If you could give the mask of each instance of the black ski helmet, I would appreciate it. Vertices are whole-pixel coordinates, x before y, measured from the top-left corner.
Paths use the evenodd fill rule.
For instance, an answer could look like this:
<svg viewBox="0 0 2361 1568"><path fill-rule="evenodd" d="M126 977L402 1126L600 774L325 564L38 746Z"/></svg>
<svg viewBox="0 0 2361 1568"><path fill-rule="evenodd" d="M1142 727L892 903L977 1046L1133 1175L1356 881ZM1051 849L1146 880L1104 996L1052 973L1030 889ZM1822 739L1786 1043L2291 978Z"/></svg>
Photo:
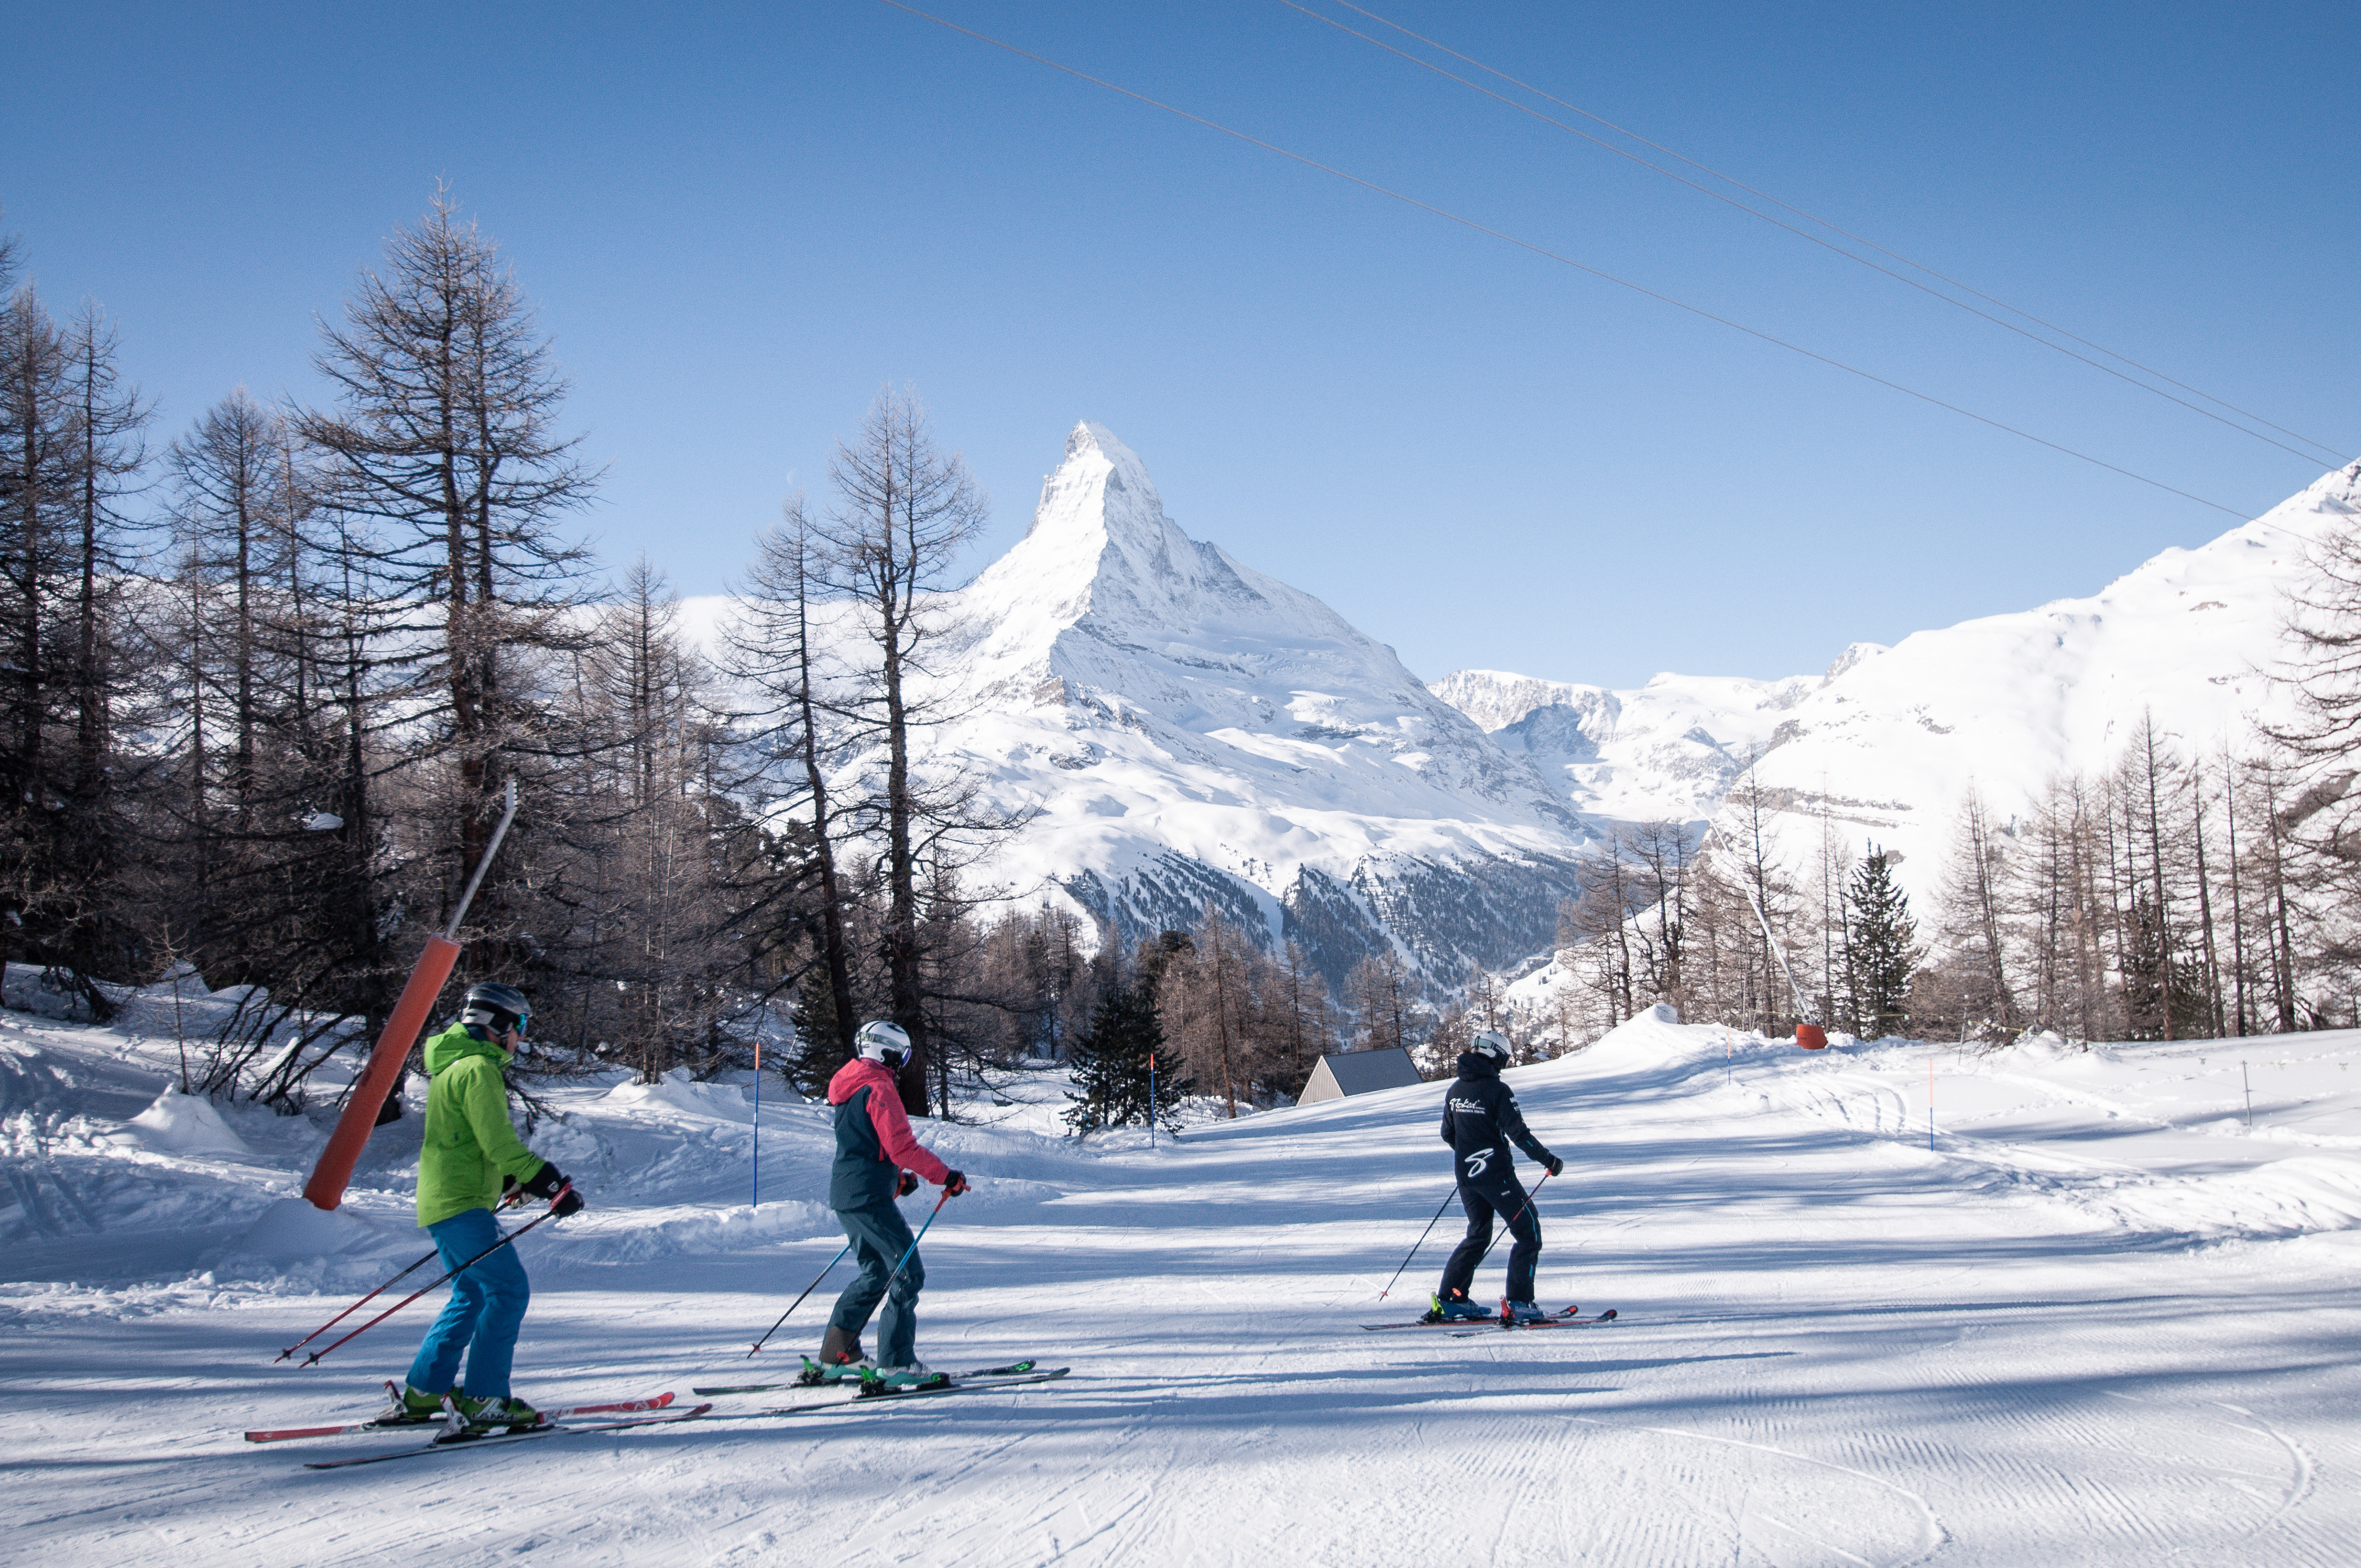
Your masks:
<svg viewBox="0 0 2361 1568"><path fill-rule="evenodd" d="M857 1055L897 1071L906 1064L912 1050L912 1043L906 1032L897 1025L886 1020L875 1020L863 1025L856 1036Z"/></svg>
<svg viewBox="0 0 2361 1568"><path fill-rule="evenodd" d="M1497 1066L1506 1067L1510 1058L1510 1046L1508 1037L1499 1031L1487 1029L1477 1033L1470 1043L1469 1051L1489 1060Z"/></svg>
<svg viewBox="0 0 2361 1568"><path fill-rule="evenodd" d="M513 1028L520 1036L527 1034L532 1010L529 1001L520 990L501 983L486 981L472 985L466 994L461 1024L484 1025L496 1034Z"/></svg>

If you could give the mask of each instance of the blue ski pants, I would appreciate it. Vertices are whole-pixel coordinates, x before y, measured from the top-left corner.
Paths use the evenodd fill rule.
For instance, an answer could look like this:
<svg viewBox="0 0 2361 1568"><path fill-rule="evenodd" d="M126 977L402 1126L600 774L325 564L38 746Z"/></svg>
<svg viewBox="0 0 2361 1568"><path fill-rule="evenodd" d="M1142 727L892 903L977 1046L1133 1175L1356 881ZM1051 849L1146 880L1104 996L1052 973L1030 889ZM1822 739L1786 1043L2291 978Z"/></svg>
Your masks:
<svg viewBox="0 0 2361 1568"><path fill-rule="evenodd" d="M1498 1185L1476 1186L1462 1177L1457 1189L1468 1222L1466 1236L1450 1256L1443 1275L1442 1288L1444 1294L1471 1288L1477 1265L1490 1245L1495 1213L1505 1216L1513 1243L1509 1261L1505 1295L1511 1300L1533 1301L1535 1273L1543 1244L1537 1214L1528 1194L1512 1176Z"/></svg>
<svg viewBox="0 0 2361 1568"><path fill-rule="evenodd" d="M471 1398L509 1398L514 1343L530 1299L530 1281L512 1245L480 1258L452 1280L452 1295L426 1334L408 1376L408 1385L423 1392L442 1394L455 1387L463 1353L467 1357L464 1387ZM445 1269L456 1268L496 1243L501 1234L491 1209L468 1210L428 1227Z"/></svg>
<svg viewBox="0 0 2361 1568"><path fill-rule="evenodd" d="M873 1360L880 1366L903 1366L915 1363L916 1303L924 1283L923 1265L912 1248L913 1232L891 1200L859 1209L835 1211L852 1245L861 1272L840 1296L829 1317L829 1326L858 1337L883 1298L885 1301ZM906 1251L910 1255L888 1293L887 1283Z"/></svg>

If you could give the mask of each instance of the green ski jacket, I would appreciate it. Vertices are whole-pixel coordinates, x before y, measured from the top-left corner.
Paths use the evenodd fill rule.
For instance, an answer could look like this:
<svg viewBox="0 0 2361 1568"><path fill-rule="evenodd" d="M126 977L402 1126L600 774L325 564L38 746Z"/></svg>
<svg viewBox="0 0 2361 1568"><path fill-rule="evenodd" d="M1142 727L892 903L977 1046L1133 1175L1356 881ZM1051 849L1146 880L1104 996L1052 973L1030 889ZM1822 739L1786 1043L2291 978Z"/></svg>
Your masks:
<svg viewBox="0 0 2361 1568"><path fill-rule="evenodd" d="M427 1041L423 1055L430 1080L416 1201L418 1226L426 1227L474 1208L495 1209L501 1196L503 1172L523 1183L536 1176L546 1163L525 1147L511 1124L501 1070L512 1058L493 1042L456 1024Z"/></svg>

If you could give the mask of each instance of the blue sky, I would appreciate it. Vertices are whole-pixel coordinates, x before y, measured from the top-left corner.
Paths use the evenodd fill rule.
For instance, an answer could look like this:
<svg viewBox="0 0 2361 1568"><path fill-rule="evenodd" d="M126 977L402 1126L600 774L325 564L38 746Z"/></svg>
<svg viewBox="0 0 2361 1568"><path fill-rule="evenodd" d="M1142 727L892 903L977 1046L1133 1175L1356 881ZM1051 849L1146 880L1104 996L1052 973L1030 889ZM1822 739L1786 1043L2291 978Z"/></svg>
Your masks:
<svg viewBox="0 0 2361 1568"><path fill-rule="evenodd" d="M609 478L586 527L615 564L644 550L685 593L719 590L792 488L823 488L828 451L884 383L915 383L994 501L986 559L1016 539L1076 418L1102 420L1142 455L1181 527L1325 599L1430 678L1469 664L1626 685L1661 669L1771 676L1818 668L1843 646L2090 591L2167 545L2202 543L2235 520L1901 396L866 0L760 6L16 6L11 92L0 104L0 205L51 306L101 301L168 437L231 387L314 399L315 325L444 178L514 263L577 388L567 411ZM2361 448L2353 299L2361 152L2334 48L2350 14L2329 6L1556 5L1388 0L1370 8L1894 249L2349 455ZM2252 514L2322 470L2001 332L1267 0L934 0L936 13L2010 424Z"/></svg>

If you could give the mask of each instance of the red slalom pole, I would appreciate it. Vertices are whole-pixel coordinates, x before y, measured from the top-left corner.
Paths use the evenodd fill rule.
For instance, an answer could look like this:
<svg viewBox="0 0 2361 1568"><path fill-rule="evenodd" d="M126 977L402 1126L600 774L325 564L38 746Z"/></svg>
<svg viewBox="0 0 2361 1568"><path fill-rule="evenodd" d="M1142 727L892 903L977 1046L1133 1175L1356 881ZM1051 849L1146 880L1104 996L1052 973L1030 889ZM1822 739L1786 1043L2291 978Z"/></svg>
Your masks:
<svg viewBox="0 0 2361 1568"><path fill-rule="evenodd" d="M411 1048L418 1039L462 949L456 940L459 927L518 808L513 780L507 784L503 813L442 936L431 935L367 1061L347 1093L345 1108L304 1188L302 1196L318 1209L332 1212L340 1203L359 1157L375 1126L378 1114L399 1079Z"/></svg>
<svg viewBox="0 0 2361 1568"><path fill-rule="evenodd" d="M552 1208L533 1220L501 1236L499 1241L318 1352L312 1353L302 1365L306 1367L314 1365L326 1354L398 1312L404 1307L471 1266L476 1262L510 1245L527 1232L555 1216L555 1205L572 1189L569 1181L550 1199Z"/></svg>

